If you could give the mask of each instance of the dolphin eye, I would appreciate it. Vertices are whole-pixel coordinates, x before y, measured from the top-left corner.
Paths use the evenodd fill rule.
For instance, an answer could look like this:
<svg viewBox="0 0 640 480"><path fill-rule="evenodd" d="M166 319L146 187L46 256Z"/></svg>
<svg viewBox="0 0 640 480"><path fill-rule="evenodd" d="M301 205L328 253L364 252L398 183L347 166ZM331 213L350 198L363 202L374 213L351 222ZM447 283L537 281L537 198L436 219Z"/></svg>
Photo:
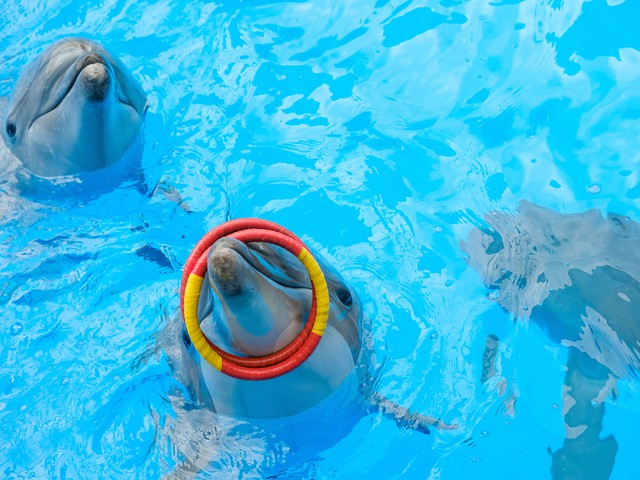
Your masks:
<svg viewBox="0 0 640 480"><path fill-rule="evenodd" d="M6 128L7 136L8 134L9 138L14 138L16 134L17 130L15 124L11 123L7 123Z"/></svg>
<svg viewBox="0 0 640 480"><path fill-rule="evenodd" d="M336 290L336 294L338 298L342 304L348 307L352 306L353 300L352 302L352 297L348 289L341 287Z"/></svg>
<svg viewBox="0 0 640 480"><path fill-rule="evenodd" d="M182 333L182 340L185 346L188 348L190 347L192 343L190 338L186 330L183 330Z"/></svg>

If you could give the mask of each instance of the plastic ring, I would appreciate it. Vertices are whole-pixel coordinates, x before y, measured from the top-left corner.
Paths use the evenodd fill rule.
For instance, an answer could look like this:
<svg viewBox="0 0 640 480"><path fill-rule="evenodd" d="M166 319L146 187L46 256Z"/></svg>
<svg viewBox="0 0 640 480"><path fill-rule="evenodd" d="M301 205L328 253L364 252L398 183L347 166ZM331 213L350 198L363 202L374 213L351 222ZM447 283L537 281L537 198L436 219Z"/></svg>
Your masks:
<svg viewBox="0 0 640 480"><path fill-rule="evenodd" d="M206 361L218 370L235 378L250 380L261 380L278 377L293 370L305 361L317 347L327 325L330 301L326 281L320 267L304 243L292 233L277 224L259 219L238 219L226 223L209 232L195 247L186 262L181 283L181 307L188 334L194 346ZM298 258L307 270L312 284L312 304L306 323L297 337L288 345L282 349L267 356L255 357L244 357L233 355L224 351L212 343L202 332L197 314L198 304L202 285L206 276L208 251L216 240L226 236L245 242L265 242L274 244L287 250Z"/></svg>

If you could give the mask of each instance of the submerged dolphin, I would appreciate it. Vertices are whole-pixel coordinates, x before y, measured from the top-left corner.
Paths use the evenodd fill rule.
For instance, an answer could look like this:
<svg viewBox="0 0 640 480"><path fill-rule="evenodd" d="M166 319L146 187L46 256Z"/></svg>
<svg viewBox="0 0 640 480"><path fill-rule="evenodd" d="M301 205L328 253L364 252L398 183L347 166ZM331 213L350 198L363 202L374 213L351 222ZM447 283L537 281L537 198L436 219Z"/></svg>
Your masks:
<svg viewBox="0 0 640 480"><path fill-rule="evenodd" d="M181 351L168 351L169 358L178 375L194 397L213 411L231 416L255 419L270 419L294 416L313 408L338 390L353 401L366 400L366 411L376 411L404 426L428 433L430 426L443 429L454 428L428 416L414 413L369 390L373 379L371 348L367 348L360 303L353 290L325 260L315 255L327 281L331 303L327 328L316 350L303 364L290 372L274 379L254 381L235 379L219 372L202 359L191 343L185 329L177 329L175 343L179 343ZM203 332L214 343L230 353L252 357L270 354L289 344L299 333L310 309L312 294L308 274L297 258L284 249L264 243L243 243L234 239L224 238L214 243L209 252L207 278L202 287L198 314Z"/></svg>
<svg viewBox="0 0 640 480"><path fill-rule="evenodd" d="M519 214L494 213L485 217L489 227L474 229L461 247L469 254L469 264L480 273L485 284L496 291L495 297L500 305L516 317L536 323L555 341L568 347L568 359L563 398L563 406L566 436L562 447L553 453L551 472L554 478L600 479L609 477L614 464L618 444L613 436L600 438L604 408L603 402L612 391L618 378L637 374L640 362L640 225L626 217L610 213L605 218L598 210L566 215L523 201L519 207Z"/></svg>
<svg viewBox="0 0 640 480"><path fill-rule="evenodd" d="M49 177L90 172L112 165L122 158L138 137L146 109L146 96L141 87L121 61L96 42L80 38L68 38L57 42L45 50L21 75L12 94L1 134L9 148L30 171L38 176Z"/></svg>

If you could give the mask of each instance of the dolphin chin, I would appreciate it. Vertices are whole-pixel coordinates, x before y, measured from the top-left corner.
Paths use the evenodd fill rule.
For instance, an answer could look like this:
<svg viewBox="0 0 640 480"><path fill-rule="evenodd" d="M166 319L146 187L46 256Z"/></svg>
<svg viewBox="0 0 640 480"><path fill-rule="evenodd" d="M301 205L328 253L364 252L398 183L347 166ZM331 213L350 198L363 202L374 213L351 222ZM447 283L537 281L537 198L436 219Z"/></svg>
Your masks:
<svg viewBox="0 0 640 480"><path fill-rule="evenodd" d="M45 50L21 75L12 94L4 124L3 137L10 150L33 174L44 177L71 175L94 171L113 165L124 157L138 139L146 109L146 97L141 87L122 63L97 42L79 38L69 38L57 42Z"/></svg>

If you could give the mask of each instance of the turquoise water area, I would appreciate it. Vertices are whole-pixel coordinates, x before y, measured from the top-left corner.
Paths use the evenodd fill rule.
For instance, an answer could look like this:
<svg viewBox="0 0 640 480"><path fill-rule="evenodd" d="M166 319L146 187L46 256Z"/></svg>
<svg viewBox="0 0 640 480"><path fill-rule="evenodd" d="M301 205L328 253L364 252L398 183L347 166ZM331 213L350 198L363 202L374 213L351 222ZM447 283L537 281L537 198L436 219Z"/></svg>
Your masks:
<svg viewBox="0 0 640 480"><path fill-rule="evenodd" d="M567 351L539 329L500 309L458 245L491 210L514 211L522 198L565 214L593 208L640 220L640 180L637 142L640 132L640 5L633 0L361 1L236 1L214 2L106 0L100 2L7 0L0 10L0 107L3 111L20 70L51 42L78 33L98 40L125 62L149 95L141 174L96 195L31 192L20 177L19 163L0 145L0 476L4 478L160 478L187 464L201 478L427 479L480 478L550 478L551 454L563 444L562 390ZM189 399L167 363L159 332L177 312L181 267L192 247L206 231L231 217L262 217L285 225L332 262L357 291L372 326L373 343L381 368L378 390L403 405L459 425L458 430L427 435L401 428L377 415L364 415L342 428L319 416L288 428L290 436L327 432L326 442L303 446L288 444L267 426L212 415ZM638 383L634 377L619 379L616 398L606 398L602 436L614 434L618 445L611 479L629 479L637 472ZM496 378L484 386L481 381L484 340L490 333L500 337Z"/></svg>

